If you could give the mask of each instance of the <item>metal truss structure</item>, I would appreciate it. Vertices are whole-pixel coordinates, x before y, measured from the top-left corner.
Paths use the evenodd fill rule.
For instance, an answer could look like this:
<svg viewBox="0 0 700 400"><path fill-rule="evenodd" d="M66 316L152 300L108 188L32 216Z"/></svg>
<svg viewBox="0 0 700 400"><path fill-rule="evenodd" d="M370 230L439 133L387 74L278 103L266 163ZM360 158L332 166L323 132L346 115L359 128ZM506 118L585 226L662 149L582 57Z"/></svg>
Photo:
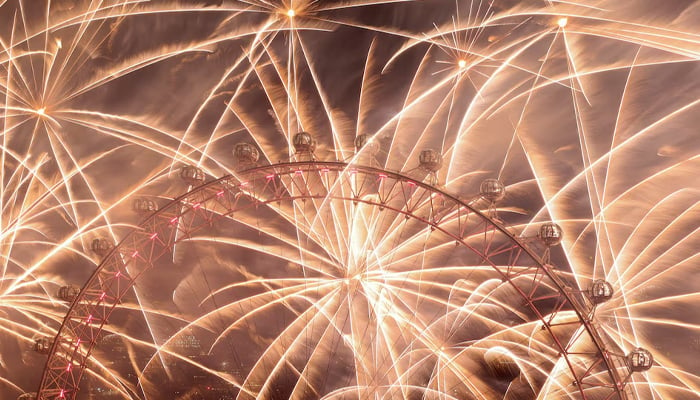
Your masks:
<svg viewBox="0 0 700 400"><path fill-rule="evenodd" d="M82 378L91 364L91 356L106 332L110 319L143 273L157 266L158 260L172 254L179 243L187 242L221 221L267 209L294 222L310 241L316 240L314 232L323 227L323 235L336 246L343 247L342 233L328 226L349 224L342 210L354 207L371 207L392 217L378 223L377 229L385 233L400 224L405 224L405 231L412 235L423 234L439 238L441 244L449 242L471 257L465 261L488 269L487 275L508 284L519 298L520 312L538 321L542 333L537 337L553 350L555 362L542 367L550 369L551 379L562 386L553 391L563 398L596 399L630 399L634 396L624 387L631 373L624 359L598 328L593 316L595 305L583 290L539 255L534 241L520 237L490 212L478 195L467 200L462 200L418 179L376 168L336 162L322 162L313 160L257 167L201 185L150 213L135 230L105 254L102 262L80 292L71 299L71 306L50 349L37 400L76 399ZM295 217L295 209L301 207L306 210L303 217Z"/></svg>

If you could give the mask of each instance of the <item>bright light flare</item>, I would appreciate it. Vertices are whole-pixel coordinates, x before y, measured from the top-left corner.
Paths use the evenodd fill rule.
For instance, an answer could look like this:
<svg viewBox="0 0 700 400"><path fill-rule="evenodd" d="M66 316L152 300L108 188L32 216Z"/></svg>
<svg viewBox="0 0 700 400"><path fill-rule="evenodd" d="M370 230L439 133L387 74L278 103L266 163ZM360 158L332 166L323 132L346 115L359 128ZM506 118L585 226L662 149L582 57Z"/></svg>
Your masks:
<svg viewBox="0 0 700 400"><path fill-rule="evenodd" d="M375 21L372 6L393 4L401 14L416 7L413 1L246 1L262 23L236 10L214 32L193 30L178 40L175 25L180 2L167 0L154 7L122 7L132 1L32 9L1 0L4 45L0 92L4 100L4 176L0 230L4 244L0 278L0 341L32 342L34 337L53 336L68 306L52 297L65 280L82 284L80 273L93 269L89 244L97 233L119 240L123 215L118 207L137 192L156 192L164 198L182 194L179 186L161 194L159 177L167 177L171 165L185 159L221 175L240 173L214 142L220 138L256 144L264 164L287 160L288 141L297 130L307 129L318 138L320 161L352 159L352 136L374 135L375 154L362 159L372 168L401 171L410 178L396 197L389 196L391 175L383 172L362 181L363 173L350 167L333 186L334 170L323 167L317 177L304 169L282 181L278 172L267 174L265 184L295 193L307 179L319 197L256 206L255 212L237 212L224 238L202 236L199 251L232 249L250 263L221 262L213 286L203 274L218 264L182 262L188 285L150 303L138 297L117 306L143 320L150 336L139 342L137 329L116 333L120 341L153 349L154 361L164 354L190 364L182 348L165 349L167 332L150 328L150 315L199 328L224 327L219 340L265 338L239 346L255 364L201 370L234 382L247 396L270 397L290 366L300 395L313 385L317 369L356 387L360 398L403 398L420 386L451 398L497 398L481 376L512 379L508 391L546 398L569 398L577 390L559 351L552 351L547 333L496 276L460 244L445 236L444 230L468 221L435 197L420 197L424 179L416 169L418 152L426 146L438 147L450 160L440 174L446 194L473 196L472 174L503 176L515 189L498 210L503 226L527 234L548 218L565 224L569 236L558 256L571 288L585 290L591 278L606 278L617 288L609 303L596 305L595 316L609 340L625 349L659 338L657 326L688 338L697 331L682 312L661 320L646 313L695 299L698 291L675 283L683 273L692 278L692 261L698 247L693 219L698 199L687 171L697 170L698 142L693 140L697 93L676 97L677 89L692 91L683 67L697 61L697 25L691 9L646 21L644 6L624 9L568 1L555 8L547 2L528 8L445 1L444 11L419 16L436 27L392 25L399 13ZM684 374L694 361L683 356L688 345L661 345L652 371L629 379L638 398L679 398L699 385ZM373 33L350 64L330 56L311 38L365 40L349 31L356 29ZM31 367L8 357L0 366L0 398L17 398L15 385ZM110 363L101 370L106 386L121 387L119 374L134 369L144 384L159 373ZM146 230L149 247L168 240L167 233L192 223L177 208L161 231ZM162 106L172 94L172 82L191 81L192 101L172 102L167 111L192 118L167 119ZM478 228L458 232L468 245L501 252L492 234ZM240 192L216 191L219 202L247 201L256 184L253 179L239 183ZM147 47L129 45L148 17L164 28L147 37ZM321 197L328 186L345 195L368 190L358 204ZM578 316L562 309L549 318L558 331L575 324ZM355 77L351 93L335 89L348 83L325 71L341 69ZM64 251L86 255L84 264L58 265ZM106 277L120 285L131 280L129 268L115 269ZM206 214L200 198L187 201L198 217ZM126 156L144 161L136 166L114 169ZM186 306L205 296L212 311ZM178 246L178 259L190 260L189 243ZM380 203L385 198L407 200L393 209ZM130 77L149 80L146 89L130 85ZM570 17L575 20L576 36L564 35ZM166 75L145 68L169 62ZM461 376L466 361L483 366ZM316 382L319 395L333 391L325 382ZM99 301L116 301L112 292L100 291ZM184 22L200 11L193 5L182 16ZM335 21L343 9L364 10ZM642 89L653 75L657 92ZM143 261L147 250L124 253ZM556 127L556 142L540 127ZM125 96L103 96L117 86ZM652 107L658 97L668 101L668 107ZM459 386L465 395L439 392ZM649 114L630 127L636 112ZM613 64L604 54L620 49ZM700 349L700 339L691 338L690 348ZM402 216L408 210L418 210L417 218ZM296 26L297 7L305 24ZM223 288L244 288L229 296ZM346 361L346 369L325 361ZM188 312L168 314L177 305ZM528 266L516 277L527 279ZM609 124L588 123L603 117ZM49 227L52 234L36 238Z"/></svg>

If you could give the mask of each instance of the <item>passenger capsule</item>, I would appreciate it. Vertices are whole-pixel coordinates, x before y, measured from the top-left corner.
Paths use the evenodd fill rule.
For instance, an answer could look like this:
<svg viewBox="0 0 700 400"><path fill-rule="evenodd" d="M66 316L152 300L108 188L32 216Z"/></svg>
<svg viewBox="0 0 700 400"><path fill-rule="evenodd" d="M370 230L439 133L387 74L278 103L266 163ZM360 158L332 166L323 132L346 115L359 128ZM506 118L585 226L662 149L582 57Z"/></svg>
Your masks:
<svg viewBox="0 0 700 400"><path fill-rule="evenodd" d="M372 135L366 134L359 134L355 139L354 143L356 152L360 152L363 148L364 149L371 154L375 154L379 151L379 146L376 140L372 140Z"/></svg>
<svg viewBox="0 0 700 400"><path fill-rule="evenodd" d="M206 177L202 169L191 165L185 165L180 170L180 176L183 181L187 184L193 186L201 185L205 181Z"/></svg>
<svg viewBox="0 0 700 400"><path fill-rule="evenodd" d="M419 157L419 164L422 169L426 171L434 173L440 170L443 160L442 155L438 152L432 149L425 149L420 152Z"/></svg>
<svg viewBox="0 0 700 400"><path fill-rule="evenodd" d="M647 350L643 348L638 347L627 355L627 363L629 368L631 372L643 372L648 370L652 367L653 363L653 355Z"/></svg>
<svg viewBox="0 0 700 400"><path fill-rule="evenodd" d="M58 298L64 301L68 302L72 302L78 296L80 292L80 288L72 285L63 286L59 289L58 294Z"/></svg>
<svg viewBox="0 0 700 400"><path fill-rule="evenodd" d="M105 238L97 238L92 241L91 246L92 251L99 256L103 257L109 253L114 247L113 243L109 240Z"/></svg>
<svg viewBox="0 0 700 400"><path fill-rule="evenodd" d="M41 337L43 338L36 339L33 347L35 352L42 354L49 354L52 343L50 339L46 337Z"/></svg>
<svg viewBox="0 0 700 400"><path fill-rule="evenodd" d="M295 134L293 138L293 145L296 153L313 153L316 147L316 142L310 134L306 132L300 132Z"/></svg>
<svg viewBox="0 0 700 400"><path fill-rule="evenodd" d="M589 289L589 296L591 300L594 304L600 304L605 302L611 299L614 293L612 285L608 282L604 280L595 280Z"/></svg>
<svg viewBox="0 0 700 400"><path fill-rule="evenodd" d="M505 186L497 179L486 179L481 183L480 188L480 195L485 199L493 203L494 203L502 199L505 195Z"/></svg>
<svg viewBox="0 0 700 400"><path fill-rule="evenodd" d="M563 237L563 232L560 226L553 222L549 222L544 224L540 227L539 234L540 239L547 247L551 247L560 244Z"/></svg>
<svg viewBox="0 0 700 400"><path fill-rule="evenodd" d="M133 203L133 210L139 213L149 213L154 212L158 210L158 206L152 199L146 198L136 198Z"/></svg>
<svg viewBox="0 0 700 400"><path fill-rule="evenodd" d="M35 400L37 397L37 393L35 392L32 392L28 393L24 393L17 397L17 400Z"/></svg>
<svg viewBox="0 0 700 400"><path fill-rule="evenodd" d="M240 164L247 165L252 165L257 163L260 155L258 149L253 145L249 143L242 142L235 145L233 152L235 160Z"/></svg>

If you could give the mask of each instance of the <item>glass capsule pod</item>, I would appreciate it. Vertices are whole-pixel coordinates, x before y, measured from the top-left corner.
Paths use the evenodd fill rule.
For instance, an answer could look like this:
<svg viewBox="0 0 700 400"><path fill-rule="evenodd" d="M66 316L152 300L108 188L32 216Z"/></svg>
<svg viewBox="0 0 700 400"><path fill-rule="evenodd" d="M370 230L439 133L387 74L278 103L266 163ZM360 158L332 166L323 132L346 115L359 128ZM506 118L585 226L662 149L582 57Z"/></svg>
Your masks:
<svg viewBox="0 0 700 400"><path fill-rule="evenodd" d="M611 299L614 293L612 285L608 282L604 280L595 280L589 289L588 293L591 300L594 304L600 304L605 302Z"/></svg>
<svg viewBox="0 0 700 400"><path fill-rule="evenodd" d="M560 244L563 237L563 232L561 228L557 223L549 222L541 225L538 236L543 243L548 247L556 246Z"/></svg>
<svg viewBox="0 0 700 400"><path fill-rule="evenodd" d="M133 203L133 210L139 213L147 213L154 212L158 210L158 206L152 199L146 198L136 198Z"/></svg>
<svg viewBox="0 0 700 400"><path fill-rule="evenodd" d="M71 302L78 296L80 292L80 288L76 286L70 285L60 287L57 294L58 298L62 300L67 302Z"/></svg>
<svg viewBox="0 0 700 400"><path fill-rule="evenodd" d="M486 179L481 183L480 188L480 195L485 199L493 203L498 201L502 199L505 195L505 186L497 179Z"/></svg>
<svg viewBox="0 0 700 400"><path fill-rule="evenodd" d="M180 170L180 176L183 181L187 184L193 186L201 185L206 179L206 175L202 169L191 165L185 165Z"/></svg>
<svg viewBox="0 0 700 400"><path fill-rule="evenodd" d="M101 257L103 257L109 253L114 247L113 243L109 240L105 238L95 238L91 244L91 250L96 254Z"/></svg>
<svg viewBox="0 0 700 400"><path fill-rule="evenodd" d="M258 162L260 154L257 148L253 145L249 143L242 142L235 145L234 147L233 154L235 159L239 164L246 165L252 165Z"/></svg>
<svg viewBox="0 0 700 400"><path fill-rule="evenodd" d="M316 142L312 135L307 132L298 132L293 137L293 146L296 153L313 153L316 147Z"/></svg>
<svg viewBox="0 0 700 400"><path fill-rule="evenodd" d="M638 347L626 356L628 366L631 372L643 372L648 370L652 367L653 363L653 355L647 350L643 348Z"/></svg>
<svg viewBox="0 0 700 400"><path fill-rule="evenodd" d="M442 154L437 151L432 149L424 149L419 154L419 164L422 169L426 171L434 173L440 170L443 160Z"/></svg>

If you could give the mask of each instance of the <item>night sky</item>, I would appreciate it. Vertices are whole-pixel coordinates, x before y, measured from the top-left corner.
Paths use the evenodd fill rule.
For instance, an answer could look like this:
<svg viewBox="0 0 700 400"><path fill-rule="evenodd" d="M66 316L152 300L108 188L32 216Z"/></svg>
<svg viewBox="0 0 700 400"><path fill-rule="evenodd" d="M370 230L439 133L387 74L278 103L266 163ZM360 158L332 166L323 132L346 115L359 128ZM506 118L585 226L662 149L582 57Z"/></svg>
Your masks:
<svg viewBox="0 0 700 400"><path fill-rule="evenodd" d="M383 0L0 0L0 91L2 146L0 325L0 399L43 390L43 398L98 399L696 399L700 390L700 312L695 311L700 291L700 78L700 1ZM626 356L641 347L655 358L648 370ZM613 294L599 303L590 288L600 279L609 283ZM563 231L562 241L546 247L543 226Z"/></svg>

